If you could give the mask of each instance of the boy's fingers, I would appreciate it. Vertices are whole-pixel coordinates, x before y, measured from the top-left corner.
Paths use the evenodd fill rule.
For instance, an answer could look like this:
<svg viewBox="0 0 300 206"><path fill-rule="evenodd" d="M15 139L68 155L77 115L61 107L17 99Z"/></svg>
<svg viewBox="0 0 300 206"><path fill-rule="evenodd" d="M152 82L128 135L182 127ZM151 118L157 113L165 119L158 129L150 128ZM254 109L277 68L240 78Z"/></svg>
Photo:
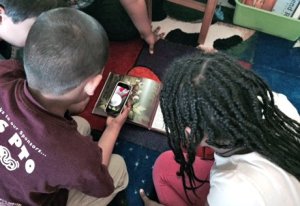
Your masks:
<svg viewBox="0 0 300 206"><path fill-rule="evenodd" d="M129 106L124 106L123 111L121 112L122 113L117 116L121 116L123 118L127 117L130 111L131 107Z"/></svg>
<svg viewBox="0 0 300 206"><path fill-rule="evenodd" d="M131 105L126 105L123 111L125 110L126 114L127 112L128 114L131 109Z"/></svg>

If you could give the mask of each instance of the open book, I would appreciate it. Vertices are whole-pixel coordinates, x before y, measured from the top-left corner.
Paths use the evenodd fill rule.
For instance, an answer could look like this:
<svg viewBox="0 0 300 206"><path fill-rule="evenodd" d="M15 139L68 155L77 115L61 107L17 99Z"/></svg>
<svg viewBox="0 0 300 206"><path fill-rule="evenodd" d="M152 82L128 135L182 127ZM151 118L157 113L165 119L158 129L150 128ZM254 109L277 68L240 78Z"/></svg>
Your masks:
<svg viewBox="0 0 300 206"><path fill-rule="evenodd" d="M117 83L121 81L132 86L131 93L128 100L131 104L132 109L129 114L127 122L128 122L156 131L160 132L165 133L165 128L162 114L159 103L159 95L162 85L162 84L158 82L151 79L141 77L137 77L126 75L122 75L113 73L109 73L108 77L100 94L92 112L94 114L102 116L107 116L106 109L109 100L112 94Z"/></svg>

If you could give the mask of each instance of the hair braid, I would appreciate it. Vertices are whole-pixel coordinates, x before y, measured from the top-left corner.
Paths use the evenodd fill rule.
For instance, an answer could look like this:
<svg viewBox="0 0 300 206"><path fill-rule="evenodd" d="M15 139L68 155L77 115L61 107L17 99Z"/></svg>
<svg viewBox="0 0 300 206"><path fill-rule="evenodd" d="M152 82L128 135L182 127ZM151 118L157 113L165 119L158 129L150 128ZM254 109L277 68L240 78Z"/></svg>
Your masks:
<svg viewBox="0 0 300 206"><path fill-rule="evenodd" d="M195 159L196 149L206 133L208 134L208 143L219 148L231 148L244 147L257 152L264 156L300 180L300 162L299 158L300 138L300 124L294 120L288 117L278 109L274 102L273 93L266 83L253 72L242 68L239 63L227 56L221 53L213 54L204 54L200 53L189 57L184 57L177 60L171 65L164 79L164 86L161 93L161 106L167 130L169 144L175 155L175 159L180 165L180 170L177 174L183 177L188 176L189 184L183 179L184 189L195 189L201 183L205 182L205 180L199 180L193 170L193 163ZM185 134L185 127L191 127L191 132L189 135ZM183 152L184 148L187 152L187 158L184 157Z"/></svg>

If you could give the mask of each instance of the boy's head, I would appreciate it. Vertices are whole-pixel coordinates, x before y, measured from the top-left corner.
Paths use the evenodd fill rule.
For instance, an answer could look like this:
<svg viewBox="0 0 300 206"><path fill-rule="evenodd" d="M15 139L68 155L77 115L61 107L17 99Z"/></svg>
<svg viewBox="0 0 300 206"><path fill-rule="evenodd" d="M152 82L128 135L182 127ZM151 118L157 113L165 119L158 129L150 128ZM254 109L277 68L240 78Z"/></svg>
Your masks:
<svg viewBox="0 0 300 206"><path fill-rule="evenodd" d="M22 47L24 46L27 35L29 30L31 26L34 22L37 16L43 12L57 7L66 6L66 1L64 0L4 0L0 0L0 38L15 46Z"/></svg>
<svg viewBox="0 0 300 206"><path fill-rule="evenodd" d="M24 66L29 87L34 90L38 91L44 95L59 96L67 93L83 84L90 78L100 74L108 58L108 39L106 33L101 25L94 19L88 15L75 9L67 8L58 8L44 13L39 16L29 32L24 51Z"/></svg>

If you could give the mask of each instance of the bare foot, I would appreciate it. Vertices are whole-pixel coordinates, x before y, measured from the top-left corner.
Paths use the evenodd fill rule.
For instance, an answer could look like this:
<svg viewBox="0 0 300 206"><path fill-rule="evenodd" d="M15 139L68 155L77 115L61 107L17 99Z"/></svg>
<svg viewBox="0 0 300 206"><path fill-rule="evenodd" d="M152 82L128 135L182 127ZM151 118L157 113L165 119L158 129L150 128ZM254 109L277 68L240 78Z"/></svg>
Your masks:
<svg viewBox="0 0 300 206"><path fill-rule="evenodd" d="M163 205L156 202L148 198L143 189L140 189L139 193L142 200L143 200L144 204L144 206L163 206Z"/></svg>

